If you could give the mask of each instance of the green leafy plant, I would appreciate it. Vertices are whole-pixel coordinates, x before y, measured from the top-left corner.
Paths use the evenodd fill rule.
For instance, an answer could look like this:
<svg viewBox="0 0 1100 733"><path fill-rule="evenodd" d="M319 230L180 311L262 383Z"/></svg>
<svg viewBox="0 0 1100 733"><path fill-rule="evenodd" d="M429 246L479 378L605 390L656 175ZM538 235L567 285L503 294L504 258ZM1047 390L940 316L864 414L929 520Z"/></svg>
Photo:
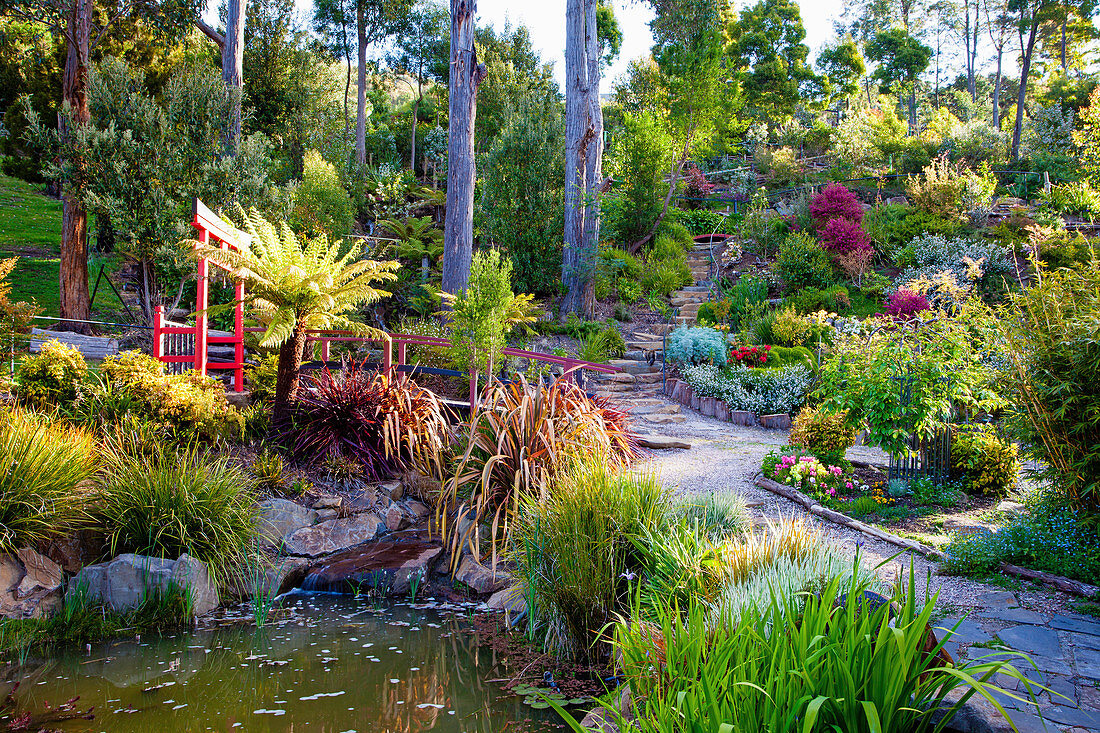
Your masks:
<svg viewBox="0 0 1100 733"><path fill-rule="evenodd" d="M1071 504L1092 513L1100 511L1100 389L1094 368L1100 358L1096 324L1100 314L1100 269L1082 264L1073 268L1041 273L1035 285L1009 297L1010 316L1000 321L1009 359L1005 390L1017 408L1009 414L1009 426L1023 448L1023 455L1039 462L1041 475L1065 494Z"/></svg>
<svg viewBox="0 0 1100 733"><path fill-rule="evenodd" d="M602 363L614 358L621 358L625 352L625 341L621 333L613 323L608 323L597 333L590 336L582 343L578 352L578 356L581 360L597 363Z"/></svg>
<svg viewBox="0 0 1100 733"><path fill-rule="evenodd" d="M1022 682L1025 677L1003 658L952 665L944 662L943 642L928 643L936 598L918 601L914 576L885 599L871 591L872 584L852 573L848 578L833 576L812 592L772 595L759 606L715 616L709 605L700 603L662 608L655 618L638 607L615 629L616 651L632 695L634 720L627 724L617 706L605 702L603 710L613 724L631 726L642 733L676 729L700 733L724 728L733 731L788 730L796 720L805 733L834 730L899 732L944 730L967 700L979 695L1004 714L1004 697L1027 702L1038 686L1024 684L1023 695L1004 691L993 682L996 674Z"/></svg>
<svg viewBox="0 0 1100 733"><path fill-rule="evenodd" d="M735 493L714 491L697 495L680 497L673 504L670 511L673 521L683 520L696 526L703 532L713 539L717 539L743 533L751 524L745 500Z"/></svg>
<svg viewBox="0 0 1100 733"><path fill-rule="evenodd" d="M579 462L564 471L545 496L529 495L521 505L514 536L517 574L526 587L533 635L541 635L545 646L573 658L594 661L606 660L610 651L606 644L597 644L601 630L619 613L625 612L629 577L642 569L634 540L664 525L670 495L652 475L628 473L617 474L600 459Z"/></svg>
<svg viewBox="0 0 1100 733"><path fill-rule="evenodd" d="M261 488L272 491L277 491L283 488L286 478L286 467L284 459L280 455L269 448L265 447L257 455L250 465L250 471Z"/></svg>
<svg viewBox="0 0 1100 733"><path fill-rule="evenodd" d="M789 234L780 246L774 270L783 283L784 293L794 293L804 288L817 288L824 289L830 286L835 280L829 255L811 235L804 232Z"/></svg>
<svg viewBox="0 0 1100 733"><path fill-rule="evenodd" d="M798 313L792 308L787 308L777 312L775 319L772 325L772 331L777 345L789 347L803 346L810 336L812 327L809 319Z"/></svg>
<svg viewBox="0 0 1100 733"><path fill-rule="evenodd" d="M303 169L301 182L294 191L290 222L297 232L306 236L326 235L332 237L341 237L350 233L355 221L354 205L335 167L316 150L307 150L303 158Z"/></svg>
<svg viewBox="0 0 1100 733"><path fill-rule="evenodd" d="M94 497L87 484L97 469L97 452L93 440L82 431L56 424L49 424L44 417L16 410L0 415L0 551L11 553L20 547L31 546L77 527L88 520L87 507Z"/></svg>
<svg viewBox="0 0 1100 733"><path fill-rule="evenodd" d="M29 404L41 407L53 405L67 407L76 400L88 376L87 364L79 350L53 339L44 343L38 354L28 355L19 365L16 377L19 397Z"/></svg>
<svg viewBox="0 0 1100 733"><path fill-rule="evenodd" d="M451 326L451 358L461 371L473 366L483 373L491 371L494 364L499 363L500 352L506 344L506 335L518 324L535 322L531 297L523 295L517 296L511 290L511 263L495 249L477 251L473 258L469 283L466 289L456 296L443 294L451 310L448 315Z"/></svg>

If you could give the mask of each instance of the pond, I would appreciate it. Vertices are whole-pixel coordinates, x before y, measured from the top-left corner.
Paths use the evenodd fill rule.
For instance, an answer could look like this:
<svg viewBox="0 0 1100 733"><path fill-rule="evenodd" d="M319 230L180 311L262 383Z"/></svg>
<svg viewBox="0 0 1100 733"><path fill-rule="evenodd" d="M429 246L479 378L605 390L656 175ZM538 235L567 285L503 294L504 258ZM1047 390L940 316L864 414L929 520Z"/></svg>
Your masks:
<svg viewBox="0 0 1100 733"><path fill-rule="evenodd" d="M365 599L327 594L294 593L284 598L279 616L260 629L242 619L227 618L214 627L181 634L118 640L62 652L46 660L31 660L8 674L7 682L22 681L16 695L20 709L35 711L79 695L79 708L94 707L94 719L66 721L55 726L63 731L247 731L392 732L489 733L562 729L552 711L533 709L503 687L506 671L491 649L479 646L470 632L474 604L377 604Z"/></svg>

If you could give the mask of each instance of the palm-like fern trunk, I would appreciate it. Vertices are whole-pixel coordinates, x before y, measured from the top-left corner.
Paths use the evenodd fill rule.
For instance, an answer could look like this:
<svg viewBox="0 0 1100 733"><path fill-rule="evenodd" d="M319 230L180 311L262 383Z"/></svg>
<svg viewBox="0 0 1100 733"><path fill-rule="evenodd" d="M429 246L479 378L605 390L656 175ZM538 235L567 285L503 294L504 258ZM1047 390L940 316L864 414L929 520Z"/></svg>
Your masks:
<svg viewBox="0 0 1100 733"><path fill-rule="evenodd" d="M293 335L280 347L276 383L274 407L274 417L277 422L287 416L291 404L296 400L300 382L300 371L307 339L307 332L304 324L300 320L296 325Z"/></svg>

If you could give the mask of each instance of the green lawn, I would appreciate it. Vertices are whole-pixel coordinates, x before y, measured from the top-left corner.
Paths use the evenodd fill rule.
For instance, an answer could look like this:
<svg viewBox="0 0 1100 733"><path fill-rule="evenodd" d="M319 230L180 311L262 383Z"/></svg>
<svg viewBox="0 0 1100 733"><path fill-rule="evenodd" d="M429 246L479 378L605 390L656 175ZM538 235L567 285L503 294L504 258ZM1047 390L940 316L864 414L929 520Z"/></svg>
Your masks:
<svg viewBox="0 0 1100 733"><path fill-rule="evenodd" d="M0 174L0 257L19 256L19 263L10 278L13 301L35 301L42 310L42 315L59 316L59 255L61 220L61 205L59 201L43 195L39 186ZM100 285L93 308L95 314L112 318L122 309L122 304L105 283ZM98 266L90 266L90 287L94 286L95 278L99 271Z"/></svg>

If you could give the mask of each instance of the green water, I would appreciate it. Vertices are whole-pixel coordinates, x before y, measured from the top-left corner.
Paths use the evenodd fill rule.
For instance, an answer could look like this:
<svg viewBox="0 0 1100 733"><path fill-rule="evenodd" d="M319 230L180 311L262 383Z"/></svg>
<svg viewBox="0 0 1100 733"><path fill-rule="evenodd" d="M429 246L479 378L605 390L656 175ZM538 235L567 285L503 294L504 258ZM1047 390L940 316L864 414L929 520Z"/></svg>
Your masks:
<svg viewBox="0 0 1100 733"><path fill-rule="evenodd" d="M441 733L490 733L561 729L551 712L531 709L496 680L508 676L491 649L478 646L470 632L469 608L433 604L376 606L367 601L324 594L286 596L280 616L262 629L230 617L217 627L188 633L102 643L28 664L8 674L8 682L22 680L17 693L20 708L34 711L79 695L81 708L94 707L94 719L56 723L61 730L160 733L171 731L230 731L355 733L437 731Z"/></svg>

